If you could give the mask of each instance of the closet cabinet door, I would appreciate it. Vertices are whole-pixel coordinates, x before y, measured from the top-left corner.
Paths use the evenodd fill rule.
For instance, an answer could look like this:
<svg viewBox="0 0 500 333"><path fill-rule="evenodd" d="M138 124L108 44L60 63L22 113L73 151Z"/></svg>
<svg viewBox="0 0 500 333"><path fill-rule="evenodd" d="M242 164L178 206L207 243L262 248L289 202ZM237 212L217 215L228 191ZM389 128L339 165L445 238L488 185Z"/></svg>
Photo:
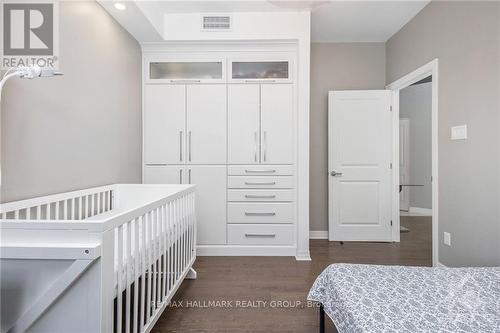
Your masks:
<svg viewBox="0 0 500 333"><path fill-rule="evenodd" d="M145 166L144 171L144 184L181 184L185 182L186 176L186 170L184 166L163 166L154 165L150 166Z"/></svg>
<svg viewBox="0 0 500 333"><path fill-rule="evenodd" d="M144 89L144 146L145 152L144 156L145 164L177 164L185 162L185 91L185 86L165 85L147 85Z"/></svg>
<svg viewBox="0 0 500 333"><path fill-rule="evenodd" d="M254 164L259 163L260 154L259 147L259 138L260 134L259 127L259 84L228 84L228 164Z"/></svg>
<svg viewBox="0 0 500 333"><path fill-rule="evenodd" d="M293 160L293 85L289 84L261 84L261 163L268 164L291 164Z"/></svg>
<svg viewBox="0 0 500 333"><path fill-rule="evenodd" d="M202 245L211 245L226 244L226 166L187 166L187 183L196 184L197 237L197 244Z"/></svg>
<svg viewBox="0 0 500 333"><path fill-rule="evenodd" d="M186 105L187 111L187 164L226 164L226 85L188 85Z"/></svg>

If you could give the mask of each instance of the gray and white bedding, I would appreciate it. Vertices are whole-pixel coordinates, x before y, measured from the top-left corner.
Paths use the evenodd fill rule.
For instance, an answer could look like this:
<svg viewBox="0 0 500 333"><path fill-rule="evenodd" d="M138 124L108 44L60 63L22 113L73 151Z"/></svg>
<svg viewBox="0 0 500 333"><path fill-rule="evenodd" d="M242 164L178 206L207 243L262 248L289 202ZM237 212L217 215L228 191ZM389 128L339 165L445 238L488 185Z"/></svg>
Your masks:
<svg viewBox="0 0 500 333"><path fill-rule="evenodd" d="M309 292L308 299L323 304L325 312L333 321L339 333L350 332L466 332L500 332L500 267L480 268L414 267L347 264L332 264L319 275Z"/></svg>

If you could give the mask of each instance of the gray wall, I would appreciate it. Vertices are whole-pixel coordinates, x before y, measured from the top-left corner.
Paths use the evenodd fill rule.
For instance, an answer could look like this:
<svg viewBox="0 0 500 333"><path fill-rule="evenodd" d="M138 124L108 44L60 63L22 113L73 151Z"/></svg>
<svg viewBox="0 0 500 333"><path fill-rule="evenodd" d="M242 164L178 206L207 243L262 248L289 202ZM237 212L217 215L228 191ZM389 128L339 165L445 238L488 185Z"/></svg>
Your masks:
<svg viewBox="0 0 500 333"><path fill-rule="evenodd" d="M433 1L428 5L412 20L387 42L387 82L391 82L435 58L439 59L439 244L439 260L446 265L456 266L467 265L500 265L499 174L500 141L499 134L499 39L500 4L496 2L455 2ZM469 140L450 141L450 126L468 124ZM451 233L451 248L442 244L444 230Z"/></svg>
<svg viewBox="0 0 500 333"><path fill-rule="evenodd" d="M60 69L65 73L64 77L30 80L11 79L4 88L1 115L1 132L2 176L1 201L5 202L58 192L117 182L141 182L141 53L139 44L94 1L76 2L60 2Z"/></svg>
<svg viewBox="0 0 500 333"><path fill-rule="evenodd" d="M385 43L313 43L311 47L311 97L310 120L310 230L328 230L328 157L327 136L328 132L327 119L328 110L327 105L328 90L373 89L384 89L385 83Z"/></svg>
<svg viewBox="0 0 500 333"><path fill-rule="evenodd" d="M404 88L400 94L400 118L406 118L410 120L410 167L409 184L425 185L422 187L409 187L410 199L410 207L414 207L432 209L432 186L431 182L432 170L432 83L424 83Z"/></svg>

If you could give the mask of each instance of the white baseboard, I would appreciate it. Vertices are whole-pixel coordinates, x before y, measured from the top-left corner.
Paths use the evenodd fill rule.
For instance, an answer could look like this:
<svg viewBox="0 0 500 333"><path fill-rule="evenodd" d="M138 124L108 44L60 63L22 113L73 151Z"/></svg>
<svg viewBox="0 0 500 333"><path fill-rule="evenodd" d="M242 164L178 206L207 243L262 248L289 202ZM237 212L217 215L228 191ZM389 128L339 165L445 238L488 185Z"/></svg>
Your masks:
<svg viewBox="0 0 500 333"><path fill-rule="evenodd" d="M416 207L409 207L409 213L416 214L418 214L428 216L432 216L432 209Z"/></svg>
<svg viewBox="0 0 500 333"><path fill-rule="evenodd" d="M289 256L294 257L297 255L295 246L273 246L229 245L198 245L196 248L196 255L199 256Z"/></svg>
<svg viewBox="0 0 500 333"><path fill-rule="evenodd" d="M438 261L436 267L447 267L447 266Z"/></svg>
<svg viewBox="0 0 500 333"><path fill-rule="evenodd" d="M297 261L309 261L313 260L311 259L309 251L306 253L297 254L295 257Z"/></svg>
<svg viewBox="0 0 500 333"><path fill-rule="evenodd" d="M310 231L310 239L328 239L328 231L326 230L322 230L318 231L312 230L314 231Z"/></svg>

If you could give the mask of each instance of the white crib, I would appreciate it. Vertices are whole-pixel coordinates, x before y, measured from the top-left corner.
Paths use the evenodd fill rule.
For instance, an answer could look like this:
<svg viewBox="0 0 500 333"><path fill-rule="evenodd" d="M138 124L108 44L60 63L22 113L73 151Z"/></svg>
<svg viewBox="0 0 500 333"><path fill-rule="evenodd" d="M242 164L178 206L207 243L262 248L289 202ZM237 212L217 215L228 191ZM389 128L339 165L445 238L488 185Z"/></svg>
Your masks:
<svg viewBox="0 0 500 333"><path fill-rule="evenodd" d="M195 185L128 185L120 184L87 189L8 203L0 205L0 233L1 332L149 332L182 282L184 278L196 278L196 273L192 268L196 255Z"/></svg>

